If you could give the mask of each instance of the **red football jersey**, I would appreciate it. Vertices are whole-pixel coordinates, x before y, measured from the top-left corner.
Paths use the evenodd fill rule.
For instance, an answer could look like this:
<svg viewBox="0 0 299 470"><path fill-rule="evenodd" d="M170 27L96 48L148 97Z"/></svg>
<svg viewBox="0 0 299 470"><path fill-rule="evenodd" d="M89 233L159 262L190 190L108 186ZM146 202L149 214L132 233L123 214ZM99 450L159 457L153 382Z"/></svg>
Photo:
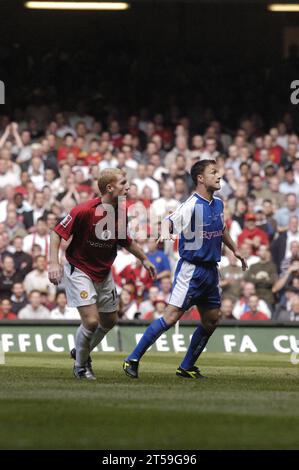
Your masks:
<svg viewBox="0 0 299 470"><path fill-rule="evenodd" d="M131 244L132 240L127 234L127 224L125 211L122 212L120 222L118 222L118 215L122 210L122 206L118 211L117 207L114 214L106 211L102 203L101 198L97 197L73 208L69 214L55 227L54 231L65 240L68 240L72 234L73 238L66 251L66 258L68 262L84 272L95 282L102 282L108 274L117 254L117 244L127 248Z"/></svg>

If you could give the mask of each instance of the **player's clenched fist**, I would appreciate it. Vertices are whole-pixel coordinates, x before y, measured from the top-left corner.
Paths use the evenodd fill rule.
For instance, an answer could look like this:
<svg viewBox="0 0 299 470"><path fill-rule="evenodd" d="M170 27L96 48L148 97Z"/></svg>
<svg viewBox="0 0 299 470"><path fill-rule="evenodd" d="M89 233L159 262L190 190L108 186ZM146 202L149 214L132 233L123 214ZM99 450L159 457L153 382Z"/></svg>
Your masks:
<svg viewBox="0 0 299 470"><path fill-rule="evenodd" d="M55 284L53 285L58 285L61 281L63 273L63 269L61 265L58 263L50 263L48 275L48 277L51 283Z"/></svg>

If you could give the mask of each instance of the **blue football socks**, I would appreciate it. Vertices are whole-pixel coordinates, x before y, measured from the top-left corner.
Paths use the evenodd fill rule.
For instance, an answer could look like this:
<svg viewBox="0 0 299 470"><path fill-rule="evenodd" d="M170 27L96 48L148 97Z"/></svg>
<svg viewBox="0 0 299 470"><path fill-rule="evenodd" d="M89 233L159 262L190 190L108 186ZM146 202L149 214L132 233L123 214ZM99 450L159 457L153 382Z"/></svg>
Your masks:
<svg viewBox="0 0 299 470"><path fill-rule="evenodd" d="M146 330L143 335L133 352L128 356L127 360L132 360L139 361L144 354L151 345L166 331L171 327L165 321L163 317L161 318L154 320L151 324Z"/></svg>
<svg viewBox="0 0 299 470"><path fill-rule="evenodd" d="M205 330L201 324L200 324L194 332L188 349L185 356L180 366L181 368L186 369L193 367L198 358L204 349L211 335Z"/></svg>

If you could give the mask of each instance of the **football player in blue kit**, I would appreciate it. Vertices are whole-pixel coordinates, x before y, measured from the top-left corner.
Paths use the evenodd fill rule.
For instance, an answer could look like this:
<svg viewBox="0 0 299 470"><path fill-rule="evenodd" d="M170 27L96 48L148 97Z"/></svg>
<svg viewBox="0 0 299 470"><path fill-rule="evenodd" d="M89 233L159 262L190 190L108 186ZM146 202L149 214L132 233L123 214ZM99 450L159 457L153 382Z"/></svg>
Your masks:
<svg viewBox="0 0 299 470"><path fill-rule="evenodd" d="M191 169L191 176L195 186L195 191L181 206L163 222L159 242L169 239L173 239L175 234L179 234L179 252L180 258L176 267L171 296L167 307L163 316L153 321L146 330L133 352L126 358L123 364L124 371L130 378L138 378L138 367L140 359L151 345L166 331L176 323L187 309L194 305L198 306L201 316L201 322L193 334L189 347L183 360L176 372L179 377L200 379L204 377L195 365L197 360L207 344L209 339L215 330L219 322L221 305L217 264L221 259L222 242L228 247L241 262L243 271L247 269L247 262L240 254L224 223L224 205L220 198L213 196L214 192L220 189L220 176L216 161L212 160L203 160L195 163Z"/></svg>

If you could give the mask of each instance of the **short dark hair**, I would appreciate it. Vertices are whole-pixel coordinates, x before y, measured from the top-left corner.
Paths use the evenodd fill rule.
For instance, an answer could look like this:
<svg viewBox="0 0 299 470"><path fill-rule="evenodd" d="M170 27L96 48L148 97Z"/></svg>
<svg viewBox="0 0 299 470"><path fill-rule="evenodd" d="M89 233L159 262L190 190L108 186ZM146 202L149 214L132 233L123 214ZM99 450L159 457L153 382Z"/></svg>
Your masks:
<svg viewBox="0 0 299 470"><path fill-rule="evenodd" d="M66 298L66 292L63 290L61 290L57 292L55 296L55 300L57 300L60 295L64 295Z"/></svg>
<svg viewBox="0 0 299 470"><path fill-rule="evenodd" d="M190 170L191 177L195 185L197 184L197 177L198 175L202 175L204 172L206 167L207 167L210 165L216 165L216 161L214 160L206 159L196 162L191 168L191 172Z"/></svg>

